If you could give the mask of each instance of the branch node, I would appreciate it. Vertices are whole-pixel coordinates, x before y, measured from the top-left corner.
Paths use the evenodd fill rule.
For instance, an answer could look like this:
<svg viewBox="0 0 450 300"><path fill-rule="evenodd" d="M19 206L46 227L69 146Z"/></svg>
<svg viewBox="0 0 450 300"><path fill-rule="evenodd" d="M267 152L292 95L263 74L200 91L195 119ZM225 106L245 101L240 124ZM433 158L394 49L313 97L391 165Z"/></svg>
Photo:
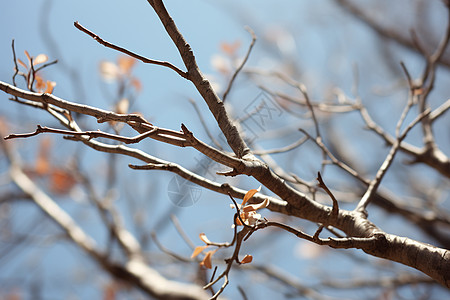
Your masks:
<svg viewBox="0 0 450 300"><path fill-rule="evenodd" d="M330 213L330 217L337 217L339 212L339 207L337 199L335 197L326 185L323 180L321 176L320 172L318 172L318 178L317 176L318 186L321 188L329 195L332 200L333 204L332 209Z"/></svg>

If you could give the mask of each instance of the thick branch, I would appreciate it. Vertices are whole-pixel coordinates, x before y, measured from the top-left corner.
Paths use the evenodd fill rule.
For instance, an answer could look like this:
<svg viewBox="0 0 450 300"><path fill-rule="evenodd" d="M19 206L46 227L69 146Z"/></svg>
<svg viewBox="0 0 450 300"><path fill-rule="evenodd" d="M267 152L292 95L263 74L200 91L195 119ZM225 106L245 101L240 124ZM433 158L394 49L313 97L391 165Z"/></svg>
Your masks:
<svg viewBox="0 0 450 300"><path fill-rule="evenodd" d="M188 74L188 78L196 87L198 91L207 104L211 112L215 118L222 132L225 136L229 145L238 158L242 157L250 152L246 144L240 135L236 127L232 122L227 113L223 102L215 92L210 83L204 76L199 69L193 52L190 46L186 41L178 29L173 20L170 16L161 0L148 0L148 2L153 8L163 24L165 29L177 48L184 63L187 69Z"/></svg>

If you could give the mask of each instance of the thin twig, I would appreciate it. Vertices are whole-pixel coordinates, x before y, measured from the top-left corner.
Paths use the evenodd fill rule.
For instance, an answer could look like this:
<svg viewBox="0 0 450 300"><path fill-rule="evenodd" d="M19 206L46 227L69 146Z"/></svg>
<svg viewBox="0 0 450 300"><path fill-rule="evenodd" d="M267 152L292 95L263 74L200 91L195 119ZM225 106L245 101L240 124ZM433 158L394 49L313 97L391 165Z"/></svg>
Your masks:
<svg viewBox="0 0 450 300"><path fill-rule="evenodd" d="M319 171L317 179L319 187L320 187L325 190L332 200L333 204L331 214L330 212L330 216L335 217L337 217L339 213L339 207L338 202L333 194L329 189L324 182L320 173Z"/></svg>
<svg viewBox="0 0 450 300"><path fill-rule="evenodd" d="M253 30L248 26L244 28L251 34L252 38L252 40L250 44L246 54L242 62L236 70L228 84L227 88L224 93L222 99L223 102L225 102L227 97L238 74L243 68L248 59L253 48L257 38Z"/></svg>
<svg viewBox="0 0 450 300"><path fill-rule="evenodd" d="M73 23L76 28L90 36L99 43L107 47L123 53L129 56L137 59L145 63L158 65L162 66L167 67L173 70L182 77L186 79L188 78L188 74L172 64L168 62L155 60L144 57L128 50L111 43L104 40L96 34L84 27L77 21Z"/></svg>
<svg viewBox="0 0 450 300"><path fill-rule="evenodd" d="M172 214L170 215L170 219L175 228L181 237L189 247L193 250L194 250L195 246L194 244L189 238L183 229L176 215Z"/></svg>
<svg viewBox="0 0 450 300"><path fill-rule="evenodd" d="M75 136L89 136L89 138L96 138L101 137L119 141L128 144L138 143L142 140L158 132L155 127L147 132L131 138L108 133L100 131L91 131L79 132L67 130L56 129L54 128L44 127L37 125L36 131L32 133L18 134L11 134L5 137L5 140L9 139L18 138L26 138L37 135L41 133L54 133Z"/></svg>
<svg viewBox="0 0 450 300"><path fill-rule="evenodd" d="M261 156L271 154L275 154L287 152L296 148L300 146L305 143L308 139L309 138L305 136L290 145L276 149L264 150L255 150L252 152L256 155Z"/></svg>
<svg viewBox="0 0 450 300"><path fill-rule="evenodd" d="M391 148L386 158L380 167L375 177L371 182L365 193L358 204L355 210L363 213L367 214L366 210L367 206L370 202L375 194L384 176L387 172L394 160L395 156L399 149L402 141L406 136L409 131L419 122L426 116L430 113L430 110L426 110L414 119L399 137Z"/></svg>
<svg viewBox="0 0 450 300"><path fill-rule="evenodd" d="M210 139L218 149L222 150L223 148L219 142L217 140L212 134L208 126L207 126L202 114L197 104L194 100L190 98L189 101L193 106L197 114L198 118L204 129L206 133Z"/></svg>
<svg viewBox="0 0 450 300"><path fill-rule="evenodd" d="M189 258L186 258L175 253L164 246L162 245L157 237L156 232L152 231L151 236L157 247L163 252L182 262L183 262L189 263L193 261Z"/></svg>

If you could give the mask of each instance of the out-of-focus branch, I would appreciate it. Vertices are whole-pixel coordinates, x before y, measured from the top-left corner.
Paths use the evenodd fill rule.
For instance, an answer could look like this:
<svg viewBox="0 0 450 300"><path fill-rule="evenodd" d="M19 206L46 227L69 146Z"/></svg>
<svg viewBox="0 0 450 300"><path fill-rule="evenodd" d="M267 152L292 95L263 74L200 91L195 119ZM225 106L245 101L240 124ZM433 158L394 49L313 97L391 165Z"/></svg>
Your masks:
<svg viewBox="0 0 450 300"><path fill-rule="evenodd" d="M418 48L413 38L404 35L396 31L392 28L385 28L381 23L376 21L373 17L370 16L369 12L360 7L363 5L351 3L353 1L343 0L335 0L340 6L346 10L353 16L357 18L368 25L376 32L380 35L393 41L411 50L420 54L424 54L423 53L422 49ZM450 57L442 57L437 63L450 69Z"/></svg>
<svg viewBox="0 0 450 300"><path fill-rule="evenodd" d="M136 242L130 233L123 228L117 233L121 243L127 247L133 255L122 266L116 262L110 261L107 255L99 250L94 240L84 232L82 228L51 198L38 187L22 170L15 153L6 142L0 141L10 162L10 175L15 184L24 192L29 195L35 204L68 235L70 239L76 246L80 248L112 275L120 279L128 281L139 287L145 292L158 299L209 299L205 291L199 286L172 281L168 280L162 276L155 270L146 265L139 247L136 248Z"/></svg>

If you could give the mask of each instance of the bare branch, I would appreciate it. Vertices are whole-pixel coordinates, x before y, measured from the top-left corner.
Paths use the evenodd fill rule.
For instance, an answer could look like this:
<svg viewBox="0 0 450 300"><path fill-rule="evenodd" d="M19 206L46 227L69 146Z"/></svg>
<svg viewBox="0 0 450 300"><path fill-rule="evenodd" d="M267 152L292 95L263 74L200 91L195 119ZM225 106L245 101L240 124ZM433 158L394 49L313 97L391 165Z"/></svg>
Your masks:
<svg viewBox="0 0 450 300"><path fill-rule="evenodd" d="M224 101L225 103L227 96L231 90L233 84L236 78L239 73L243 68L249 57L257 38L253 30L248 26L244 28L251 34L252 38L252 40L247 52L242 62L238 68L237 68L229 82L227 88L224 93L222 99L223 103Z"/></svg>
<svg viewBox="0 0 450 300"><path fill-rule="evenodd" d="M232 122L227 113L223 102L214 91L209 81L204 76L199 69L192 49L178 29L161 0L148 0L148 2L153 8L163 24L165 29L177 48L184 63L187 69L188 78L196 87L198 91L207 104L211 112L215 118L222 132L225 136L229 145L238 158L240 158L250 153L250 150L240 135L236 127Z"/></svg>
<svg viewBox="0 0 450 300"><path fill-rule="evenodd" d="M366 192L361 199L357 206L356 211L362 212L366 212L367 205L368 205L374 195L384 176L393 162L395 156L400 147L401 142L406 136L409 131L419 122L430 113L430 109L419 115L416 119L412 121L409 125L404 131L401 136L399 136L394 144L391 149L382 165L380 167L375 178L371 182Z"/></svg>
<svg viewBox="0 0 450 300"><path fill-rule="evenodd" d="M106 41L91 31L84 27L77 21L73 23L76 28L90 36L95 40L106 47L110 48L123 53L129 56L137 59L145 63L163 66L174 70L177 74L186 79L188 77L187 73L181 70L169 62L150 59L137 54L126 49L113 44Z"/></svg>
<svg viewBox="0 0 450 300"><path fill-rule="evenodd" d="M70 111L95 117L99 123L110 121L129 122L133 122L151 124L138 114L119 114L109 111L96 108L86 105L79 104L67 101L51 94L30 92L16 87L7 83L0 81L0 89L6 93L15 96L32 101L45 104L51 104Z"/></svg>
<svg viewBox="0 0 450 300"><path fill-rule="evenodd" d="M404 46L413 51L423 54L423 52L415 46L417 45L414 40L407 37L396 31L388 29L383 27L381 23L375 21L370 13L366 12L362 9L350 1L346 0L334 0L337 2L344 8L350 12L354 16L362 21L366 23L375 31L382 36L389 39L393 40L399 44ZM445 67L450 68L450 59L446 59L438 62Z"/></svg>
<svg viewBox="0 0 450 300"><path fill-rule="evenodd" d="M325 190L332 200L333 204L331 214L330 212L330 216L335 218L338 216L339 210L339 206L338 202L333 194L329 189L324 182L320 173L321 172L318 172L318 176L317 178L319 187L320 187Z"/></svg>

